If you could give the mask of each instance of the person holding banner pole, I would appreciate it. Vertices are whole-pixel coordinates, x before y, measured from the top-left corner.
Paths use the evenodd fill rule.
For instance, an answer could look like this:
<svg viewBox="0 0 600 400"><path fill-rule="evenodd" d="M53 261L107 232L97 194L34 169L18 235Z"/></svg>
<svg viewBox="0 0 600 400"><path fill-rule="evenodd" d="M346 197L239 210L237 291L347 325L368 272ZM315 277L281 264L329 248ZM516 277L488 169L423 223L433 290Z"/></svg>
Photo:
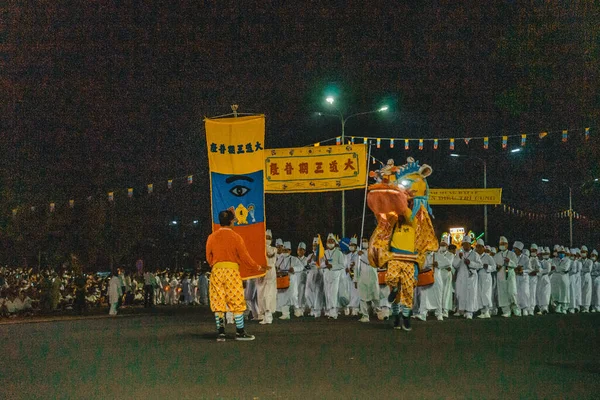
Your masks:
<svg viewBox="0 0 600 400"><path fill-rule="evenodd" d="M212 269L210 284L210 301L211 309L215 314L215 320L218 333L217 341L224 342L226 338L223 318L226 312L231 311L234 316L236 328L236 340L243 341L255 340L255 336L247 334L244 328L244 313L246 306L240 268L244 268L244 275L249 278L260 276L271 267L261 267L251 257L241 236L232 229L236 219L232 211L225 210L218 213L220 228L208 236L206 247L206 258Z"/></svg>
<svg viewBox="0 0 600 400"><path fill-rule="evenodd" d="M276 274L275 265L278 254L278 249L270 245L272 238L270 230L266 230L266 246L267 264L270 268L264 277L257 279L256 283L258 303L258 309L260 324L272 324L273 318L272 314L276 309L276 299L277 295Z"/></svg>

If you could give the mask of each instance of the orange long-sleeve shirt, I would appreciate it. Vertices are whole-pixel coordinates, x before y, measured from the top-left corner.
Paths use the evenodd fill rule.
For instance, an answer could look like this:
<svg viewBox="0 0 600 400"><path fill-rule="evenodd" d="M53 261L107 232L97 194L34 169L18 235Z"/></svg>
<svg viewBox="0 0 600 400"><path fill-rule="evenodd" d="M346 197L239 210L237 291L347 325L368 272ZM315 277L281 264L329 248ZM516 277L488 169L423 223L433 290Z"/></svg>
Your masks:
<svg viewBox="0 0 600 400"><path fill-rule="evenodd" d="M226 227L222 227L208 236L206 247L206 258L211 268L218 262L233 262L238 264L240 269L240 274L243 279L248 279L263 276L265 273L249 254L246 248L245 243L242 237L231 229Z"/></svg>

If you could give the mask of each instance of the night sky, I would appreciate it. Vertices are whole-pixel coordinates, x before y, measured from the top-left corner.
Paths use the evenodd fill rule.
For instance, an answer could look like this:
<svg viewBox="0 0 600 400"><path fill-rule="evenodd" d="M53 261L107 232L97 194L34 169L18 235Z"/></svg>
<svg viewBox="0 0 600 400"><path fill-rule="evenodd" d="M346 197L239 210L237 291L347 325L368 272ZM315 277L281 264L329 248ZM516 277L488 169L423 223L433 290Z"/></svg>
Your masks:
<svg viewBox="0 0 600 400"><path fill-rule="evenodd" d="M210 219L207 158L202 117L229 113L231 104L240 104L239 112L265 113L267 119L266 142L269 148L301 146L340 135L339 120L316 116L316 111L327 111L323 96L333 91L346 114L390 106L390 111L349 120L346 135L407 138L464 137L529 133L527 148L517 155L502 150L499 140L490 140L490 150L483 150L481 142L457 142L457 152L488 160L488 187L503 187L505 202L525 210L550 213L568 209L568 184L573 187L574 210L599 220L600 187L589 182L600 175L600 8L592 2L563 2L559 5L524 5L514 1L470 2L441 1L415 5L411 2L315 2L207 2L183 0L160 5L150 1L4 2L0 7L5 23L0 34L2 141L2 212L8 216L14 206L34 204L43 206L54 200L60 208L71 198L105 197L107 191L135 187L138 194L152 181L158 189L156 200L138 199L156 220L199 219L202 226ZM267 221L277 236L309 240L314 232L339 231L339 194L267 196ZM482 167L476 159L452 159L445 141L436 152L430 147L406 152L399 140L395 149L375 149L373 155L382 160L393 157L398 165L410 155L434 168L430 187L481 187ZM490 239L495 242L502 233L513 239L544 241L546 245L568 240L568 220L548 221L545 234L537 222L511 216L490 208ZM435 207L435 227L440 233L455 223L482 232L482 207ZM357 190L348 194L349 233L359 233L363 193ZM194 188L181 188L178 196L163 195L167 179L194 173ZM576 240L598 243L599 235L590 233L590 225L576 221ZM569 142L561 143L560 130L569 129ZM583 128L591 127L591 140L583 141ZM543 131L555 132L541 141L536 134ZM520 145L516 138L509 143L509 149Z"/></svg>

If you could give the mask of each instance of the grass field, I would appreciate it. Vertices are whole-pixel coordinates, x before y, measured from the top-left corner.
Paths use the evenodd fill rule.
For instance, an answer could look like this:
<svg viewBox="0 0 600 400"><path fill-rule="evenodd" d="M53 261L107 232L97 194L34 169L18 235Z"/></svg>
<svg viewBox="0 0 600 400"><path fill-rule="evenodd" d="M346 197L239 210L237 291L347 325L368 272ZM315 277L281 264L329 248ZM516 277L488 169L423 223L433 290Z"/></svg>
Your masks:
<svg viewBox="0 0 600 400"><path fill-rule="evenodd" d="M245 398L361 399L372 398L600 398L600 314L558 315L468 321L456 318L443 321L413 322L413 332L394 331L388 322L358 323L355 318L343 317L335 321L309 318L277 321L269 327L249 322L246 329L257 337L253 342L216 342L212 315L207 308L163 308L153 314L142 310L127 310L129 314L114 318L89 318L29 323L0 324L1 345L0 368L0 399L32 398L131 399ZM227 326L228 337L234 338L234 326Z"/></svg>

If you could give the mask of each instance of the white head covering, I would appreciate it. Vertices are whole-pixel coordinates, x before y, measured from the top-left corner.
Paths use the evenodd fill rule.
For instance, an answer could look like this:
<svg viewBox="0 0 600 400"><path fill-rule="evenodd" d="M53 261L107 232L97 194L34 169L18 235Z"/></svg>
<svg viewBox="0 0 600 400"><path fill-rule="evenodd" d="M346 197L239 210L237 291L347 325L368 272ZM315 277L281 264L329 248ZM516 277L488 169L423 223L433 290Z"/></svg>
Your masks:
<svg viewBox="0 0 600 400"><path fill-rule="evenodd" d="M478 245L485 246L485 243L483 239L478 239L476 244Z"/></svg>
<svg viewBox="0 0 600 400"><path fill-rule="evenodd" d="M562 246L558 246L558 248L555 248L558 253L568 253L568 248L566 248Z"/></svg>
<svg viewBox="0 0 600 400"><path fill-rule="evenodd" d="M523 251L524 247L525 247L523 243L519 241L517 241L513 244L513 248L516 248L522 251Z"/></svg>
<svg viewBox="0 0 600 400"><path fill-rule="evenodd" d="M352 244L356 245L357 243L357 239L356 237L352 237L350 240L350 244Z"/></svg>
<svg viewBox="0 0 600 400"><path fill-rule="evenodd" d="M499 239L499 243L508 243L508 241L506 237L505 236L501 236Z"/></svg>
<svg viewBox="0 0 600 400"><path fill-rule="evenodd" d="M334 243L338 243L338 241L334 234L333 233L329 233L327 239L327 240L332 239L336 242Z"/></svg>
<svg viewBox="0 0 600 400"><path fill-rule="evenodd" d="M462 243L467 243L471 244L472 242L471 237L469 235L465 235L462 240Z"/></svg>
<svg viewBox="0 0 600 400"><path fill-rule="evenodd" d="M544 249L544 253L550 254L550 252L551 252L549 247L545 247Z"/></svg>
<svg viewBox="0 0 600 400"><path fill-rule="evenodd" d="M279 239L276 239L276 246L283 245L283 240L281 238L277 238Z"/></svg>
<svg viewBox="0 0 600 400"><path fill-rule="evenodd" d="M524 248L523 253L524 255L528 257L529 255L530 257L530 253L529 250L525 249Z"/></svg>
<svg viewBox="0 0 600 400"><path fill-rule="evenodd" d="M492 253L497 253L497 248L496 247L492 247L491 250Z"/></svg>
<svg viewBox="0 0 600 400"><path fill-rule="evenodd" d="M485 249L491 252L492 248L488 245L485 245Z"/></svg>
<svg viewBox="0 0 600 400"><path fill-rule="evenodd" d="M594 249L591 254L594 255L598 256L596 255L598 255L598 251Z"/></svg>
<svg viewBox="0 0 600 400"><path fill-rule="evenodd" d="M554 246L554 251L559 251L559 250L561 246L557 244L555 245Z"/></svg>
<svg viewBox="0 0 600 400"><path fill-rule="evenodd" d="M536 244L532 244L530 247L531 250L538 250L538 246Z"/></svg>
<svg viewBox="0 0 600 400"><path fill-rule="evenodd" d="M449 243L449 236L448 234L444 234L443 236L442 234L441 242L443 242L447 244Z"/></svg>
<svg viewBox="0 0 600 400"><path fill-rule="evenodd" d="M574 254L579 255L580 255L580 250L579 248L575 248L574 250Z"/></svg>
<svg viewBox="0 0 600 400"><path fill-rule="evenodd" d="M314 237L313 240L312 244L315 245L317 245L319 241L318 238L319 237Z"/></svg>
<svg viewBox="0 0 600 400"><path fill-rule="evenodd" d="M588 250L587 246L584 245L581 247L581 251L584 252L588 252Z"/></svg>
<svg viewBox="0 0 600 400"><path fill-rule="evenodd" d="M304 242L300 242L298 245L298 249L302 249L306 250L306 244Z"/></svg>
<svg viewBox="0 0 600 400"><path fill-rule="evenodd" d="M266 231L266 235L264 236L268 236L272 237L272 233L270 229L267 229Z"/></svg>
<svg viewBox="0 0 600 400"><path fill-rule="evenodd" d="M283 243L283 248L287 250L291 250L291 242L287 241Z"/></svg>

